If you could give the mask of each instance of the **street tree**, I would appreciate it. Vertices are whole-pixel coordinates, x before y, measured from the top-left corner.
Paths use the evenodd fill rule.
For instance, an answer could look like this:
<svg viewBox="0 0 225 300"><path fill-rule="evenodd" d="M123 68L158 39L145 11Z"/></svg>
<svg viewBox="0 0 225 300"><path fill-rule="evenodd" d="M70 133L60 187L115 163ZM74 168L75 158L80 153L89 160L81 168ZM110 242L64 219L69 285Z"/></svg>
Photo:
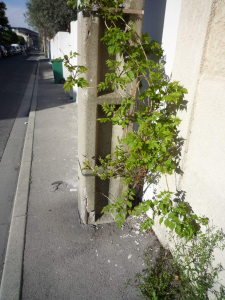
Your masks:
<svg viewBox="0 0 225 300"><path fill-rule="evenodd" d="M18 36L18 44L20 45L24 45L26 43L24 37L20 36Z"/></svg>
<svg viewBox="0 0 225 300"><path fill-rule="evenodd" d="M59 31L68 31L70 24L70 22L76 20L77 16L77 12L70 7L66 5L67 1L63 0L28 0L26 3L27 10L25 14L25 18L28 25L36 30L40 33L42 33L49 38L51 38Z"/></svg>
<svg viewBox="0 0 225 300"><path fill-rule="evenodd" d="M2 41L2 45L6 46L9 45L18 43L18 37L16 33L11 30L13 29L9 28L8 30L3 33Z"/></svg>
<svg viewBox="0 0 225 300"><path fill-rule="evenodd" d="M0 4L0 41L1 45L3 41L3 36L7 29L10 27L8 19L6 16L6 5L5 3L1 1Z"/></svg>

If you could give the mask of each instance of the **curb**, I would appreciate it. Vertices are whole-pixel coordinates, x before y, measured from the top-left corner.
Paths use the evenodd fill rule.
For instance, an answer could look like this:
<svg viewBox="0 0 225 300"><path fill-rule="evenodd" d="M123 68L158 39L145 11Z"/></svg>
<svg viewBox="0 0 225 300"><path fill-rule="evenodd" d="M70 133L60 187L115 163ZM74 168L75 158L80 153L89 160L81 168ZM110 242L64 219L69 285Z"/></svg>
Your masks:
<svg viewBox="0 0 225 300"><path fill-rule="evenodd" d="M17 300L21 299L22 287L23 259L25 239L27 212L27 207L29 196L30 175L32 160L33 141L35 120L35 113L37 102L38 83L39 67L40 62L38 62L36 76L33 91L32 99L29 116L22 157L18 181L16 191L13 208L11 223L6 251L5 260L1 284L0 296L0 300ZM29 83L26 89L30 88Z"/></svg>

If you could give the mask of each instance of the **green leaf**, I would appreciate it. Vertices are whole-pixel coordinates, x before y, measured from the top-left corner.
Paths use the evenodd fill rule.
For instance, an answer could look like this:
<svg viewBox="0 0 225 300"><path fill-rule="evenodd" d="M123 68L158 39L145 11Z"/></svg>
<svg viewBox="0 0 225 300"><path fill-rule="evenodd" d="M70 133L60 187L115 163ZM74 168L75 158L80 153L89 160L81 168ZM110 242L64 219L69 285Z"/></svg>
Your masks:
<svg viewBox="0 0 225 300"><path fill-rule="evenodd" d="M168 219L167 218L164 222L165 226L168 227L169 227L170 223Z"/></svg>
<svg viewBox="0 0 225 300"><path fill-rule="evenodd" d="M172 222L170 221L168 226L172 231L174 229L176 225Z"/></svg>
<svg viewBox="0 0 225 300"><path fill-rule="evenodd" d="M188 94L188 93L187 89L183 88L181 88L181 91L186 94Z"/></svg>
<svg viewBox="0 0 225 300"><path fill-rule="evenodd" d="M118 202L119 204L123 204L125 200L123 199L122 199L118 200Z"/></svg>
<svg viewBox="0 0 225 300"><path fill-rule="evenodd" d="M127 75L131 81L132 79L133 81L133 74L130 70L129 72L128 70Z"/></svg>
<svg viewBox="0 0 225 300"><path fill-rule="evenodd" d="M132 203L130 201L126 201L127 206L131 208L132 207Z"/></svg>
<svg viewBox="0 0 225 300"><path fill-rule="evenodd" d="M176 213L172 212L168 214L168 218L174 218L176 215Z"/></svg>

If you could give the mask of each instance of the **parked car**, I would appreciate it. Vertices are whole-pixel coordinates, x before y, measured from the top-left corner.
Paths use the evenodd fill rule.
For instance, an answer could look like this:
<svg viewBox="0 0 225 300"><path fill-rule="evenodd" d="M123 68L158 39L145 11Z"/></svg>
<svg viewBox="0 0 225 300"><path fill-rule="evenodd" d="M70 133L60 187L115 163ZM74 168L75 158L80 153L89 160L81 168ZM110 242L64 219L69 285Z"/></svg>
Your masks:
<svg viewBox="0 0 225 300"><path fill-rule="evenodd" d="M0 45L0 50L2 59L3 57L7 57L7 50L4 48L5 47Z"/></svg>
<svg viewBox="0 0 225 300"><path fill-rule="evenodd" d="M12 46L6 46L7 53L8 57L11 56L15 55L14 54L14 52L12 48L10 47Z"/></svg>
<svg viewBox="0 0 225 300"><path fill-rule="evenodd" d="M10 46L12 50L14 55L18 53L15 46Z"/></svg>
<svg viewBox="0 0 225 300"><path fill-rule="evenodd" d="M13 44L10 46L14 46L16 49L18 54L19 53L21 52L20 46L17 44Z"/></svg>

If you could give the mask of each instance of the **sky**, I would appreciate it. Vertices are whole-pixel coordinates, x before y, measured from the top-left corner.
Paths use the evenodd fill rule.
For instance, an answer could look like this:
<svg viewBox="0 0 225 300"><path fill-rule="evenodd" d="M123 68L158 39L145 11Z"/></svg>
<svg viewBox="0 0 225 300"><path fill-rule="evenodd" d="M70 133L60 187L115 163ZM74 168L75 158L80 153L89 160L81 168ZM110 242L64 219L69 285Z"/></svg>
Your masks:
<svg viewBox="0 0 225 300"><path fill-rule="evenodd" d="M21 27L28 28L32 30L32 28L29 28L25 21L23 14L24 14L26 10L26 6L25 4L27 0L2 0L6 5L7 9L6 11L6 15L8 18L11 27Z"/></svg>

